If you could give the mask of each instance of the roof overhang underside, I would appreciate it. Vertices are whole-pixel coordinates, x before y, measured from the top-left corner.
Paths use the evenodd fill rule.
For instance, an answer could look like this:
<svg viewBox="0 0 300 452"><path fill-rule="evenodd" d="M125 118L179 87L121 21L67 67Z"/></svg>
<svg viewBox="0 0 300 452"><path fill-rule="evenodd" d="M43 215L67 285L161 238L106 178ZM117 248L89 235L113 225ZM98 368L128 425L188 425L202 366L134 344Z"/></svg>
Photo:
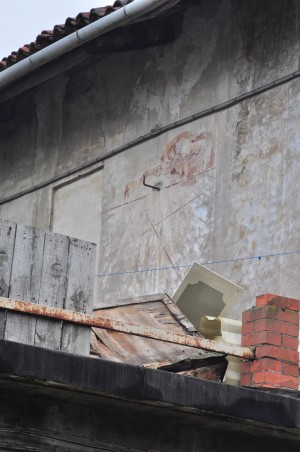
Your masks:
<svg viewBox="0 0 300 452"><path fill-rule="evenodd" d="M146 17L137 23L118 28L81 45L74 49L30 72L0 89L0 103L1 103L65 72L86 70L92 64L99 62L111 54L122 52L139 50L161 45L175 40L181 32L184 14L183 13L190 3L183 1L161 13L155 17ZM8 67L3 73L10 70Z"/></svg>
<svg viewBox="0 0 300 452"><path fill-rule="evenodd" d="M93 430L95 419L101 411L103 425L116 411L125 424L129 420L136 430L153 427L153 432L164 421L169 427L175 423L184 429L201 432L205 435L205 431L226 431L230 438L230 432L251 438L264 438L268 443L276 440L276 444L284 450L286 445L291 448L300 446L300 401L297 393L281 395L264 391L237 387L132 365L102 360L98 358L84 357L1 340L0 345L0 374L1 384L0 397L1 403L0 424L8 421L8 429L12 428L9 419L12 418L21 425L18 432L27 435L32 429L49 430L49 414L56 408L59 424L69 423L68 429L75 428L83 412L92 413L84 421L87 431ZM101 438L95 438L95 443L107 439L103 430ZM44 413L38 416L34 414L36 410ZM115 420L111 423L111 429L115 424ZM155 436L164 435L163 431ZM68 407L67 411L61 407Z"/></svg>

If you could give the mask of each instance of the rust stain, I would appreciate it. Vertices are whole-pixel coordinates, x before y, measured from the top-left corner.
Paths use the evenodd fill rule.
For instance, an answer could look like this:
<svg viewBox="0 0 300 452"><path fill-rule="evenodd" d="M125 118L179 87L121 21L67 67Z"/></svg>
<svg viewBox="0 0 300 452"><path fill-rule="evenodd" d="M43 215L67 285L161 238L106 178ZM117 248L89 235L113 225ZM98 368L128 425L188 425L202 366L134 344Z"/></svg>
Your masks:
<svg viewBox="0 0 300 452"><path fill-rule="evenodd" d="M215 140L212 132L203 132L197 135L187 131L185 131L176 136L167 146L162 153L159 164L152 167L145 171L143 175L127 184L124 191L124 197L128 198L130 191L138 187L142 184L144 177L150 177L158 182L167 177L171 177L174 183L181 181L186 184L193 185L196 181L196 176L212 168L215 160Z"/></svg>
<svg viewBox="0 0 300 452"><path fill-rule="evenodd" d="M234 270L239 270L241 269L243 264L242 265L242 261L238 261L234 263Z"/></svg>
<svg viewBox="0 0 300 452"><path fill-rule="evenodd" d="M249 177L245 175L239 180L239 184L241 188L243 188L247 186L248 184L249 186L250 181Z"/></svg>
<svg viewBox="0 0 300 452"><path fill-rule="evenodd" d="M100 328L159 340L164 342L168 342L222 353L228 355L240 357L248 359L255 359L254 349L250 348L227 344L220 342L211 340L198 336L188 335L177 333L167 330L129 323L120 320L97 317L72 311L46 306L9 298L0 297L0 308L12 311L62 320L77 324Z"/></svg>
<svg viewBox="0 0 300 452"><path fill-rule="evenodd" d="M263 158L267 158L267 159L279 153L281 150L279 143L274 141L270 144L269 148L266 149L266 151L260 151L260 157Z"/></svg>
<svg viewBox="0 0 300 452"><path fill-rule="evenodd" d="M246 232L246 231L245 227L242 226L240 227L239 236L241 240L244 239Z"/></svg>

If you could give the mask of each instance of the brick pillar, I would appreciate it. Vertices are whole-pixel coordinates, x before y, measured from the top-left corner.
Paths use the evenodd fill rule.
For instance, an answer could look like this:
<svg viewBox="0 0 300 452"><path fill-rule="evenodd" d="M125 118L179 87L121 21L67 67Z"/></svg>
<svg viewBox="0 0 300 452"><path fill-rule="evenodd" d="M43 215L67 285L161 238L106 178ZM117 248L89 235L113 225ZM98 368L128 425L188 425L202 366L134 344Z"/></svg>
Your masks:
<svg viewBox="0 0 300 452"><path fill-rule="evenodd" d="M241 386L278 388L293 389L298 390L299 370L299 355L298 351L299 341L299 322L300 300L292 299L271 294L267 294L256 297L256 307L244 312L242 318L242 346L255 346L255 351L256 359L241 362Z"/></svg>

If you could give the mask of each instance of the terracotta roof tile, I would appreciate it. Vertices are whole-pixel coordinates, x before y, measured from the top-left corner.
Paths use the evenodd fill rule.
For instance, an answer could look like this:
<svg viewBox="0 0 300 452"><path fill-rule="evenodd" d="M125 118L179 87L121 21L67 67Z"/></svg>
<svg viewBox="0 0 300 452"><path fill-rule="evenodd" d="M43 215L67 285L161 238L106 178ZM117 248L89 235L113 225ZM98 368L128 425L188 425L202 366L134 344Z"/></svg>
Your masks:
<svg viewBox="0 0 300 452"><path fill-rule="evenodd" d="M50 30L44 30L36 37L35 41L28 44L25 44L16 51L13 51L8 57L4 57L0 62L0 72L29 56L59 40L97 20L98 20L106 16L124 6L132 2L134 0L116 0L112 6L100 7L91 9L89 12L80 12L75 18L69 17L66 20L64 24L56 25Z"/></svg>

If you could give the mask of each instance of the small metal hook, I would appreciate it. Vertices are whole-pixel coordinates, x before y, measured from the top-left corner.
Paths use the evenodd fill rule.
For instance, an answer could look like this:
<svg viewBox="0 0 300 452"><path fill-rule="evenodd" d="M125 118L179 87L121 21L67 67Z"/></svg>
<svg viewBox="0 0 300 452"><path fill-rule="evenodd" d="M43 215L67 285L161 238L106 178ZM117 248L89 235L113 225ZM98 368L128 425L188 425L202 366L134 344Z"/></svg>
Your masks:
<svg viewBox="0 0 300 452"><path fill-rule="evenodd" d="M156 190L160 190L160 188L158 187L147 184L146 183L145 181L146 177L144 174L143 179L143 185L147 187L149 187Z"/></svg>

